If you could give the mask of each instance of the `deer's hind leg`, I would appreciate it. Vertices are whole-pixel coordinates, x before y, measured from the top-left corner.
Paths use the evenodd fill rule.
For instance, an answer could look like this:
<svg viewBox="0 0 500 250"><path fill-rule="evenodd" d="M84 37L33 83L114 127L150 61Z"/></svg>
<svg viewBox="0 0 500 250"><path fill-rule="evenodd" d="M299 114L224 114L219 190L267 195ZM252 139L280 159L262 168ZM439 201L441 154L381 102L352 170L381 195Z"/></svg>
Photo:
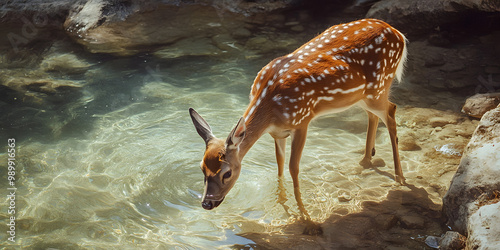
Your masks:
<svg viewBox="0 0 500 250"><path fill-rule="evenodd" d="M372 125L372 120L376 120L370 116L375 115L383 121L387 128L390 136L393 154L394 165L395 171L395 180L403 184L405 183L405 179L402 170L400 160L398 147L397 126L395 118L396 105L388 100L388 94L381 96L375 100L364 100L362 106L369 114L369 125L367 139L367 144L365 152L365 158L361 162L366 161L365 159L369 153L369 146L373 146L369 140L372 138L374 142L375 137L376 125ZM369 132L373 128L373 134Z"/></svg>
<svg viewBox="0 0 500 250"><path fill-rule="evenodd" d="M405 178L402 171L400 160L398 147L397 126L395 118L395 114L397 106L393 103L388 101L387 114L386 119L384 119L384 123L385 123L389 131L392 146L394 163L395 169L395 180L402 184L406 183L405 182Z"/></svg>
<svg viewBox="0 0 500 250"><path fill-rule="evenodd" d="M371 112L367 110L366 110L368 117L368 125L366 142L365 153L363 158L360 162L360 163L363 167L367 168L372 166L372 161L371 163L372 158L375 154L375 143L376 133L378 126L379 119L376 115Z"/></svg>

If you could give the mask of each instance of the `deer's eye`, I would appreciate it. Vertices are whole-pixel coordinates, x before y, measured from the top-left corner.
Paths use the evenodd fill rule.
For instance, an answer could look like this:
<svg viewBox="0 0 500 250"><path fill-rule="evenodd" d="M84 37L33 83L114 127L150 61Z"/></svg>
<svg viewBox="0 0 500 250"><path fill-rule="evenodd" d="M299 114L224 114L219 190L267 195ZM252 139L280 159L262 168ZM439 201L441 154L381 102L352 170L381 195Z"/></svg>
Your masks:
<svg viewBox="0 0 500 250"><path fill-rule="evenodd" d="M224 179L230 178L232 174L232 172L231 171L227 171L223 176Z"/></svg>

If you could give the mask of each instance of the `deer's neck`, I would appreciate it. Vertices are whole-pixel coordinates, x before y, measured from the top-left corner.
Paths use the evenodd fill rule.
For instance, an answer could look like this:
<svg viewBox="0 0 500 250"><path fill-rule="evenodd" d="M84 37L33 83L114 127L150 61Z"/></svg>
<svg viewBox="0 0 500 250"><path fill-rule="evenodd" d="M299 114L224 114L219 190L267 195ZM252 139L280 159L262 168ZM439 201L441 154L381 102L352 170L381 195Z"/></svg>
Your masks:
<svg viewBox="0 0 500 250"><path fill-rule="evenodd" d="M246 119L245 123L246 129L246 135L240 146L240 152L239 157L241 161L245 155L260 137L265 133L267 128L271 125L272 118L265 112L255 112L249 115L249 110L248 108L244 115Z"/></svg>

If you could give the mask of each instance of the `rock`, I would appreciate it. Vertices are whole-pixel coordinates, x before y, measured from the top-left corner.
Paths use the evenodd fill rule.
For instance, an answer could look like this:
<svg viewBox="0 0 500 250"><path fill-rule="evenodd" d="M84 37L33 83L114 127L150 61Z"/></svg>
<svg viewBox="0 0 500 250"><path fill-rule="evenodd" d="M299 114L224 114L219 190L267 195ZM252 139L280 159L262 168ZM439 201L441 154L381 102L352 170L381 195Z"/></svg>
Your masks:
<svg viewBox="0 0 500 250"><path fill-rule="evenodd" d="M426 245L432 248L434 248L438 249L439 247L439 240L442 238L434 236L433 236L430 236L426 237L425 241Z"/></svg>
<svg viewBox="0 0 500 250"><path fill-rule="evenodd" d="M68 53L64 54L60 54L52 55L44 59L41 63L40 68L45 71L50 72L57 72L67 74L81 74L86 72L91 65L91 64L79 58L75 54Z"/></svg>
<svg viewBox="0 0 500 250"><path fill-rule="evenodd" d="M434 54L429 53L428 56L425 57L425 64L424 62L425 67L432 67L441 66L445 64L446 62L442 54L438 53L434 53Z"/></svg>
<svg viewBox="0 0 500 250"><path fill-rule="evenodd" d="M487 46L491 49L492 52L497 54L498 56L500 53L500 43L497 42L500 40L500 31L492 31L491 33L480 37L480 39L481 43Z"/></svg>
<svg viewBox="0 0 500 250"><path fill-rule="evenodd" d="M431 34L428 39L429 44L441 47L447 47L451 45L452 44L450 40L441 33L434 33L436 34Z"/></svg>
<svg viewBox="0 0 500 250"><path fill-rule="evenodd" d="M405 151L412 151L421 150L421 148L416 142L418 139L414 132L409 132L399 136L399 149Z"/></svg>
<svg viewBox="0 0 500 250"><path fill-rule="evenodd" d="M480 118L488 111L494 108L500 104L500 93L488 93L486 94L477 94L467 99L462 109L462 112L472 117Z"/></svg>
<svg viewBox="0 0 500 250"><path fill-rule="evenodd" d="M498 202L494 204L485 205L481 207L475 212L470 216L469 221L468 227L469 235L467 242L467 247L470 249L500 249L500 202L496 201Z"/></svg>
<svg viewBox="0 0 500 250"><path fill-rule="evenodd" d="M250 16L257 13L265 13L275 11L281 9L295 6L300 1L278 0L270 0L248 1L220 1L215 0L209 1L214 6L222 10L226 10L237 13L242 14L246 16ZM189 0L182 1L180 2L191 3L193 2ZM270 16L268 13L266 17Z"/></svg>
<svg viewBox="0 0 500 250"><path fill-rule="evenodd" d="M495 0L454 0L450 2L452 3L450 4L454 4L458 5L457 8L462 7L470 8L472 9L476 9L480 11L491 12L496 12L500 11L500 2L499 2Z"/></svg>
<svg viewBox="0 0 500 250"><path fill-rule="evenodd" d="M247 24L255 20L259 21L261 25L283 27L286 19L286 15L278 11L269 14L268 12L292 6L297 4L286 0L265 0L256 2L248 1L218 1L214 0L198 1L162 1L91 0L78 2L70 12L64 23L64 30L77 42L93 53L107 53L122 56L127 56L150 50L154 48L171 44L187 38L210 38L218 34L232 34L236 38L247 38L251 36L251 31L247 29ZM260 17L251 16L255 14Z"/></svg>
<svg viewBox="0 0 500 250"><path fill-rule="evenodd" d="M215 7L198 4L169 5L165 4L153 8L145 3L126 4L126 2L116 4L108 3L103 0L87 1L83 7L73 10L64 23L64 28L71 37L92 53L107 53L124 56L136 54L140 52L149 50L152 46L158 46L170 44L189 37L211 37L216 34L226 33L244 26L243 16L229 12L220 12Z"/></svg>
<svg viewBox="0 0 500 250"><path fill-rule="evenodd" d="M242 47L233 37L228 34L219 34L212 37L212 40L216 47L223 51L224 52L241 51Z"/></svg>
<svg viewBox="0 0 500 250"><path fill-rule="evenodd" d="M498 66L488 66L486 67L485 68L485 73L490 74L500 74L500 67Z"/></svg>
<svg viewBox="0 0 500 250"><path fill-rule="evenodd" d="M443 198L443 211L448 219L448 223L453 229L453 230L465 235L470 221L469 217L478 210L479 206L477 201L481 195L494 193L496 191L500 190L500 153L500 107L498 107L484 114L476 129L463 154L460 164L456 173L453 178L449 189Z"/></svg>
<svg viewBox="0 0 500 250"><path fill-rule="evenodd" d="M403 228L412 229L423 229L425 225L425 221L422 217L413 215L403 215L405 216L401 216L400 221Z"/></svg>
<svg viewBox="0 0 500 250"><path fill-rule="evenodd" d="M19 21L21 16L29 16L34 14L32 13L37 13L36 15L40 16L51 17L46 23L56 22L60 25L62 20L58 20L58 16L68 12L75 3L77 1L71 0L53 0L35 1L31 1L27 2L23 0L11 0L9 1L2 1L2 4L0 6L0 21Z"/></svg>
<svg viewBox="0 0 500 250"><path fill-rule="evenodd" d="M480 58L477 56L483 48L467 46L468 50L465 47L454 47L446 48L429 45L427 42L419 41L412 41L408 46L409 53L412 57L408 64L407 76L409 81L421 84L427 84L431 87L446 90L451 90L467 88L471 90L480 83L477 76L483 72L484 70L481 64L494 64L493 59L485 59L486 57ZM477 54L469 54L468 49L476 52Z"/></svg>
<svg viewBox="0 0 500 250"><path fill-rule="evenodd" d="M465 69L465 65L463 62L457 61L453 61L455 62L448 62L441 67L440 66L440 70L441 70L448 73L453 72L461 71L461 70Z"/></svg>
<svg viewBox="0 0 500 250"><path fill-rule="evenodd" d="M238 28L232 33L233 37L238 38L247 38L251 36L252 35L251 31L243 27L239 27L241 28Z"/></svg>
<svg viewBox="0 0 500 250"><path fill-rule="evenodd" d="M4 85L9 87L20 92L28 91L42 93L50 95L62 91L81 88L84 85L79 82L67 80L51 79L50 78L44 79L39 79L24 77L18 77L14 78L7 79Z"/></svg>
<svg viewBox="0 0 500 250"><path fill-rule="evenodd" d="M339 191L338 194L338 198L339 202L347 202L351 200L352 198L352 197L348 191Z"/></svg>
<svg viewBox="0 0 500 250"><path fill-rule="evenodd" d="M2 98L7 102L11 103L22 102L23 105L38 107L49 104L59 104L71 102L80 97L82 94L80 90L84 86L81 82L59 79L52 79L43 74L36 74L28 77L10 77L0 78L2 94Z"/></svg>
<svg viewBox="0 0 500 250"><path fill-rule="evenodd" d="M380 229L384 230L388 230L395 226L397 224L398 220L396 216L391 214L380 214L375 217L375 221L378 225Z"/></svg>
<svg viewBox="0 0 500 250"><path fill-rule="evenodd" d="M468 14L472 11L476 11L479 16L481 12L496 12L500 11L500 4L495 0L422 0L418 1L408 0L383 0L374 4L367 13L365 17L376 18L386 21L391 24L400 29L405 33L418 34L434 32L437 27L443 27L447 24L452 24L457 22L466 17L471 18Z"/></svg>
<svg viewBox="0 0 500 250"><path fill-rule="evenodd" d="M296 32L303 32L305 29L303 25L297 25L293 26L289 29Z"/></svg>
<svg viewBox="0 0 500 250"><path fill-rule="evenodd" d="M265 36L258 36L250 38L247 42L245 46L251 49L257 49L265 44L270 42L268 38Z"/></svg>
<svg viewBox="0 0 500 250"><path fill-rule="evenodd" d="M443 117L433 117L429 119L429 124L433 127L442 127L448 124L455 124L457 123L456 119L453 119L456 117L449 116L445 116Z"/></svg>
<svg viewBox="0 0 500 250"><path fill-rule="evenodd" d="M462 249L465 248L466 239L467 238L457 232L451 231L447 231L444 236L440 238L439 245L439 249L448 250Z"/></svg>
<svg viewBox="0 0 500 250"><path fill-rule="evenodd" d="M177 58L185 56L212 56L217 55L222 53L222 51L213 45L211 40L208 38L187 38L189 39L184 39L169 46L164 47L160 49L153 53L154 56L167 59Z"/></svg>

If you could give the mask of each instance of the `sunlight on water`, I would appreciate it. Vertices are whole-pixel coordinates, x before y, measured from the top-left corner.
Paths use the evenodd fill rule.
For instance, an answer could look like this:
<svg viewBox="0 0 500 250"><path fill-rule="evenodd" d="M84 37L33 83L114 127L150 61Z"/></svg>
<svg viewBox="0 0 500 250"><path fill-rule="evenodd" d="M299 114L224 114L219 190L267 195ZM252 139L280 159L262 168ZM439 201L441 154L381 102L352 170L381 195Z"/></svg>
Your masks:
<svg viewBox="0 0 500 250"><path fill-rule="evenodd" d="M79 106L66 115L84 117L71 128L79 133L63 134L51 141L26 140L19 144L19 161L22 177L19 183L19 214L20 242L23 246L69 248L78 246L102 249L115 247L166 248L225 248L236 244L245 245L254 243L238 234L252 232L280 232L283 226L296 220L298 213L293 196L293 189L289 175L285 175L288 202L284 203L291 208L289 215L278 202L277 168L274 157L274 142L269 135L264 135L244 159L242 173L238 181L221 206L211 212L203 210L200 203L203 186L203 176L199 166L205 145L194 129L187 109L192 106L210 123L216 136L224 138L235 124L247 105L250 88L257 71L271 58L255 60L209 60L205 57L167 62L138 62L136 67L122 67L135 63L129 58L100 64L86 74L90 77L84 89L86 94L79 100ZM322 222L334 213L343 214L357 211L361 201L379 201L384 199L391 187L396 185L392 179L393 171L392 152L388 134L384 126L379 127L377 139L377 158L382 158L385 166L374 169L363 169L358 163L363 154L367 119L363 110L354 108L345 112L318 119L312 123L301 163L301 187L304 203L315 221ZM419 153L403 152L402 157L403 168L407 177L419 175ZM433 192L430 197L439 202L439 194ZM401 127L399 131L403 134L412 128Z"/></svg>

